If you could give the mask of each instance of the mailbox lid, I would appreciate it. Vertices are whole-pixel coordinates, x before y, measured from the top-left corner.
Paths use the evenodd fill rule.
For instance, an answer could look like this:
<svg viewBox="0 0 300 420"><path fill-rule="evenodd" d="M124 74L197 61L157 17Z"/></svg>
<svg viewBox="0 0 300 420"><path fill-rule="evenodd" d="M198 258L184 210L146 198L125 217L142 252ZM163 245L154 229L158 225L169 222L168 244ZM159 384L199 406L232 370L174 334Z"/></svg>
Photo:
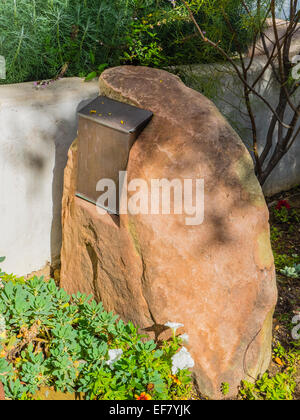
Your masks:
<svg viewBox="0 0 300 420"><path fill-rule="evenodd" d="M91 120L104 126L129 134L139 132L149 121L154 114L150 111L138 108L134 106L110 99L104 96L99 96L94 100L80 110L78 111L78 115Z"/></svg>

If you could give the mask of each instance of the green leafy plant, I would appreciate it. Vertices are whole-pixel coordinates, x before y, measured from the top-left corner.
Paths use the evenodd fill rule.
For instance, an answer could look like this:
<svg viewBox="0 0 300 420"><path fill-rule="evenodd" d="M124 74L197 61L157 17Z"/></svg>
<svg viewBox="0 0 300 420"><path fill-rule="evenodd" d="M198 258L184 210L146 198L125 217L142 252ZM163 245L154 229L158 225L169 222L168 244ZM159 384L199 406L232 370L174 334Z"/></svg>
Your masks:
<svg viewBox="0 0 300 420"><path fill-rule="evenodd" d="M225 382L221 384L221 391L224 396L225 396L229 393L230 389L230 387L228 383Z"/></svg>
<svg viewBox="0 0 300 420"><path fill-rule="evenodd" d="M94 70L88 74L85 78L85 82L91 81L92 80L97 77L99 77L102 73L108 66L108 64L106 63L102 63L104 64L101 64ZM91 61L94 66L95 64L95 57L91 52Z"/></svg>
<svg viewBox="0 0 300 420"><path fill-rule="evenodd" d="M5 56L7 67L7 80L0 80L0 83L16 83L25 81L55 79L62 72L68 76L92 77L91 73L99 75L99 64L107 63L110 67L125 62L155 66L162 66L175 64L213 61L218 58L213 51L201 47L196 36L190 37L192 26L181 3L176 1L176 8L167 0L18 0L5 0L0 3L0 55ZM223 18L219 3L215 1L204 2L190 1L191 6L195 12L198 20L202 22L208 33L215 39L221 39L226 50L234 52L235 46L227 23ZM237 5L239 0L222 0L223 5L230 15L230 22L238 31L241 40L246 43L247 32L242 25L244 17Z"/></svg>
<svg viewBox="0 0 300 420"><path fill-rule="evenodd" d="M91 398L118 399L137 399L146 392L149 398L161 400L170 399L177 399L184 396L188 396L191 391L191 384L189 372L185 370L180 371L175 375L170 374L170 359L176 352L178 348L178 344L172 342L164 342L162 348L158 349L153 340L144 343L138 340L137 335L135 340L131 341L126 350L126 358L122 357L113 364L113 369L102 366L92 375L93 380ZM121 342L118 347L122 347Z"/></svg>
<svg viewBox="0 0 300 420"><path fill-rule="evenodd" d="M296 279L300 277L300 264L296 265L296 264L292 267L288 267L287 265L284 269L280 270L281 273L287 277L291 278Z"/></svg>
<svg viewBox="0 0 300 420"><path fill-rule="evenodd" d="M282 237L282 231L280 231L277 227L273 226L272 225L270 230L271 236L271 240L272 244L273 244L279 241Z"/></svg>
<svg viewBox="0 0 300 420"><path fill-rule="evenodd" d="M253 384L247 381L243 381L239 394L242 399L253 400L293 400L293 398L296 387L295 375L297 370L297 364L300 360L300 352L292 350L286 351L284 347L278 342L273 351L273 357L276 363L280 364L281 368L280 372L273 375L267 372Z"/></svg>
<svg viewBox="0 0 300 420"><path fill-rule="evenodd" d="M298 265L300 262L300 258L298 254L292 254L291 256L286 254L280 254L275 251L274 252L274 257L276 269L279 271L285 269L285 267L293 267L294 265Z"/></svg>
<svg viewBox="0 0 300 420"><path fill-rule="evenodd" d="M135 64L140 64L146 66L160 67L159 66L167 63L166 57L162 53L163 48L161 47L158 33L154 30L154 26L142 18L141 22L137 21L133 21L130 26L126 36L127 46L127 50L123 52L123 57L120 58L124 62Z"/></svg>
<svg viewBox="0 0 300 420"><path fill-rule="evenodd" d="M281 223L284 224L288 224L299 223L300 221L300 217L297 210L288 208L283 206L282 208L278 209L274 208L274 214L276 221Z"/></svg>
<svg viewBox="0 0 300 420"><path fill-rule="evenodd" d="M275 209L274 211L274 215L277 221L281 222L282 223L287 223L289 222L291 217L290 214L289 209L285 208L287 207L283 207L279 210L280 209Z"/></svg>
<svg viewBox="0 0 300 420"><path fill-rule="evenodd" d="M245 399L250 400L293 400L293 392L295 391L296 383L294 379L290 375L286 373L277 373L274 377L270 377L268 373L266 373L254 384L244 381L243 383L243 387L240 391L241 396Z"/></svg>
<svg viewBox="0 0 300 420"><path fill-rule="evenodd" d="M84 393L86 399L139 399L143 393L154 399L168 399L186 397L191 390L191 375L188 369L179 369L176 375L172 374L172 358L182 346L180 338L164 342L160 347L146 336L139 334L137 328L130 322L126 324L113 313L104 311L102 304L91 300L91 296L80 294L69 296L64 290L57 288L53 279L46 283L43 278L35 277L27 281L8 278L2 273L1 277L3 286L0 290L0 313L2 317L0 341L0 375L7 397L11 399L34 399L37 392L41 387L53 387L58 391L73 393L78 392Z"/></svg>

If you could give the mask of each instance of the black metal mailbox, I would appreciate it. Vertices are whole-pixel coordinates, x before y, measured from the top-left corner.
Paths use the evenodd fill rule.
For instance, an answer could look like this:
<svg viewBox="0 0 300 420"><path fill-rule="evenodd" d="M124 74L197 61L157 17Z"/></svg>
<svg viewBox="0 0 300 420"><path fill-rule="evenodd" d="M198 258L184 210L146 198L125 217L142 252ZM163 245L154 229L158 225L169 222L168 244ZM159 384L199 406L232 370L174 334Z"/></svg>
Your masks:
<svg viewBox="0 0 300 420"><path fill-rule="evenodd" d="M111 213L119 214L119 171L126 171L130 149L141 132L145 127L153 116L152 112L113 100L104 96L99 96L94 100L79 111L78 134L78 167L77 190L75 195L96 205L99 197L99 193L96 189L97 183L102 179L110 179L114 181L117 188L117 202L116 209L104 208Z"/></svg>

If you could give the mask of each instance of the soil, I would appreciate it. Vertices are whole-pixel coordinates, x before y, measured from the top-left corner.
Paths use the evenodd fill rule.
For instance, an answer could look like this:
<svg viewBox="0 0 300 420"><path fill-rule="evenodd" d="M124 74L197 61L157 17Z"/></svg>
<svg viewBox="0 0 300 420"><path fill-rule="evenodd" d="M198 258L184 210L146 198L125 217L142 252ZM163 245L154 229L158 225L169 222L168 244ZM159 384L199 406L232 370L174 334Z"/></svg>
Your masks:
<svg viewBox="0 0 300 420"><path fill-rule="evenodd" d="M279 297L274 316L274 330L273 337L274 347L279 342L287 351L291 350L295 351L291 334L293 326L291 322L294 317L300 313L300 279L293 279L283 276L277 268L277 280ZM279 240L272 240L273 250L278 254L285 254L289 256L296 254L300 256L300 224L296 217L289 223L282 223L274 216L274 210L279 201L285 200L289 203L291 207L290 211L293 211L300 218L300 186L287 192L278 194L267 200L270 211L270 223L272 227L277 229L280 234ZM298 371L296 377L297 386L294 398L296 400L300 400L300 365L298 361ZM276 374L282 368L273 361L269 372Z"/></svg>

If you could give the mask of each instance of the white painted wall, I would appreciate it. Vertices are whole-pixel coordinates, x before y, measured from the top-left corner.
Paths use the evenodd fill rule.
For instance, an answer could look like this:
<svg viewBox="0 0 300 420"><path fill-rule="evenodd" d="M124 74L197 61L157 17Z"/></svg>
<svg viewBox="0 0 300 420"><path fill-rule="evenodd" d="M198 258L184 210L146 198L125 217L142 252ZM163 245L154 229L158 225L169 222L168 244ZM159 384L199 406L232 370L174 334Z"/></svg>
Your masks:
<svg viewBox="0 0 300 420"><path fill-rule="evenodd" d="M290 7L290 0L283 0L282 4L279 8L278 6L277 15L277 17L283 19L289 19ZM299 10L300 6L300 4L297 5L297 10Z"/></svg>
<svg viewBox="0 0 300 420"><path fill-rule="evenodd" d="M85 102L98 96L98 84L96 80L85 84L80 78L69 78L58 81L46 88L37 90L32 83L27 83L12 85L4 85L0 87L0 256L6 256L6 261L0 266L6 271L21 275L28 274L44 267L46 263L56 261L60 254L61 238L61 203L63 180L63 171L66 163L68 148L77 135L76 109Z"/></svg>

